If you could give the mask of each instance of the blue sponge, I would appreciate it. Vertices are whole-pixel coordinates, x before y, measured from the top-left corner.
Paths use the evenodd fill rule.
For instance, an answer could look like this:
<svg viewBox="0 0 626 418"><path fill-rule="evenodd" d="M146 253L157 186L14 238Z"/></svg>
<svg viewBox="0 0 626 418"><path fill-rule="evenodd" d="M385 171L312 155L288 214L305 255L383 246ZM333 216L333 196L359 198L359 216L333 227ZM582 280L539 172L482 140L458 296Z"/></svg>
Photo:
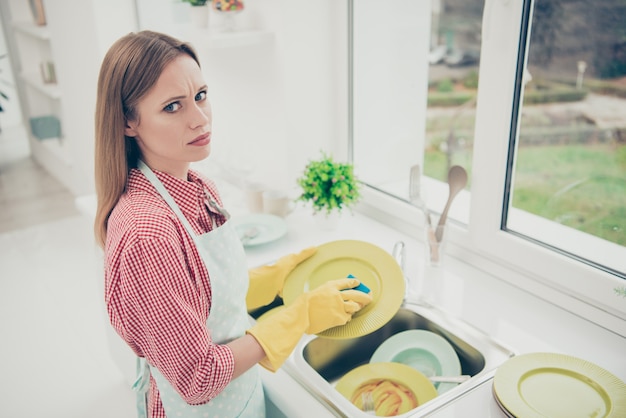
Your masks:
<svg viewBox="0 0 626 418"><path fill-rule="evenodd" d="M370 293L370 289L364 284L361 282L359 285L351 289L356 290L357 290L367 294ZM351 274L350 274L346 277L349 278L356 278Z"/></svg>

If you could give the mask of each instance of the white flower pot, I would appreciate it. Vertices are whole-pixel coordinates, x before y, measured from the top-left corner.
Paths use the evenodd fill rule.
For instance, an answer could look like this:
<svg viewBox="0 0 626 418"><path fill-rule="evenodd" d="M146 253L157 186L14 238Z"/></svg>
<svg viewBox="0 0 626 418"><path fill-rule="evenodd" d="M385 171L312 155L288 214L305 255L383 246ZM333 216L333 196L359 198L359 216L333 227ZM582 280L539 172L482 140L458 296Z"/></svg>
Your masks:
<svg viewBox="0 0 626 418"><path fill-rule="evenodd" d="M216 11L214 10L213 16L215 25L214 27L217 31L222 32L233 32L237 30L237 15L239 15L241 11L226 11L228 12Z"/></svg>
<svg viewBox="0 0 626 418"><path fill-rule="evenodd" d="M341 217L341 212L337 211L333 211L329 213L325 211L315 212L314 218L317 225L320 230L329 231L333 231L338 228Z"/></svg>
<svg viewBox="0 0 626 418"><path fill-rule="evenodd" d="M207 4L203 6L192 6L190 11L192 24L197 28L204 29L208 28L209 24L209 14L210 8Z"/></svg>

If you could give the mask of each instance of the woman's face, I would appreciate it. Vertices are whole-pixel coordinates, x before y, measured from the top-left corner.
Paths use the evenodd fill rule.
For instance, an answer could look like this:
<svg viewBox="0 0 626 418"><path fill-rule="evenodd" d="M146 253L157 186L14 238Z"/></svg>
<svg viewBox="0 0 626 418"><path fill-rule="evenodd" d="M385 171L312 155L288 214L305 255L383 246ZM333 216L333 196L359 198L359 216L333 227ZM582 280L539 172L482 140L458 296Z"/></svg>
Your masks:
<svg viewBox="0 0 626 418"><path fill-rule="evenodd" d="M207 98L207 87L198 64L189 55L183 54L168 64L164 69L157 82L137 104L137 120L128 121L125 130L125 136L135 137L145 163L152 168L186 180L189 163L205 159L210 153L212 114L210 104Z"/></svg>

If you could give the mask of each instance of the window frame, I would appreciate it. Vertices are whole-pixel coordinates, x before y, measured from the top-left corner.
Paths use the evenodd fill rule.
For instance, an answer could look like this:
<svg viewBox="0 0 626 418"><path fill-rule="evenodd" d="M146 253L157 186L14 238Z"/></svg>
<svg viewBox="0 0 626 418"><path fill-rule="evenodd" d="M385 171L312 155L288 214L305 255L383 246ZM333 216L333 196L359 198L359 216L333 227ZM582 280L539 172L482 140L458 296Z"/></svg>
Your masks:
<svg viewBox="0 0 626 418"><path fill-rule="evenodd" d="M514 139L519 127L514 104L519 99L517 86L521 83L522 70L526 64L525 54L519 52L527 50L534 0L486 0L483 15L481 57L476 112L473 166L478 168L472 174L469 225L463 225L452 222L448 232L448 252L507 282L622 336L626 336L626 300L615 293L615 288L625 286L624 281L615 275L589 265L562 252L556 251L505 229L503 215L507 205L507 172L512 171L508 165L513 153L509 144ZM362 211L372 217L418 237L422 237L423 219L418 210L405 201L364 185ZM352 150L352 132L350 132L348 150Z"/></svg>
<svg viewBox="0 0 626 418"><path fill-rule="evenodd" d="M576 301L588 304L599 311L591 319L601 320L602 314L613 315L626 320L626 308L623 300L615 296L614 288L625 283L613 275L535 243L519 235L506 230L502 216L507 203L507 175L513 154L510 144L514 140L519 127L513 104L520 100L514 86L522 84L521 76L526 63L526 57L520 58L520 48L528 49L530 25L534 1L528 0L516 0L511 2L487 1L483 25L483 39L479 80L489 80L489 88L479 88L478 93L475 132L474 165L482 168L473 175L472 200L475 204L470 211L470 229L472 241L480 252L491 255L502 261L507 260L511 267L524 273L530 281L521 285L534 293L555 293L551 296L558 305L569 305ZM510 138L506 141L501 141L497 138ZM494 149L499 157L494 159ZM491 29L497 33L488 33Z"/></svg>

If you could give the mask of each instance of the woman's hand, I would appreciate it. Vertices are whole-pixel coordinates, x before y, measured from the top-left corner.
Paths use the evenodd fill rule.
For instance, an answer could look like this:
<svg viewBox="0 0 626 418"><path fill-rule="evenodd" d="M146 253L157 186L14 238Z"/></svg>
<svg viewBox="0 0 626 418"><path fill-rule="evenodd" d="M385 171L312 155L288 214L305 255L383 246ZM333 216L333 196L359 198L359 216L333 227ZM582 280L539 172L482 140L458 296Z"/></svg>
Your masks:
<svg viewBox="0 0 626 418"><path fill-rule="evenodd" d="M311 257L317 251L317 247L309 247L296 254L291 254L280 258L275 264L258 267L249 270L249 287L246 299L246 304L249 311L259 307L267 305L274 301L277 295L282 297L282 290L286 279L291 272L295 269L297 265Z"/></svg>

